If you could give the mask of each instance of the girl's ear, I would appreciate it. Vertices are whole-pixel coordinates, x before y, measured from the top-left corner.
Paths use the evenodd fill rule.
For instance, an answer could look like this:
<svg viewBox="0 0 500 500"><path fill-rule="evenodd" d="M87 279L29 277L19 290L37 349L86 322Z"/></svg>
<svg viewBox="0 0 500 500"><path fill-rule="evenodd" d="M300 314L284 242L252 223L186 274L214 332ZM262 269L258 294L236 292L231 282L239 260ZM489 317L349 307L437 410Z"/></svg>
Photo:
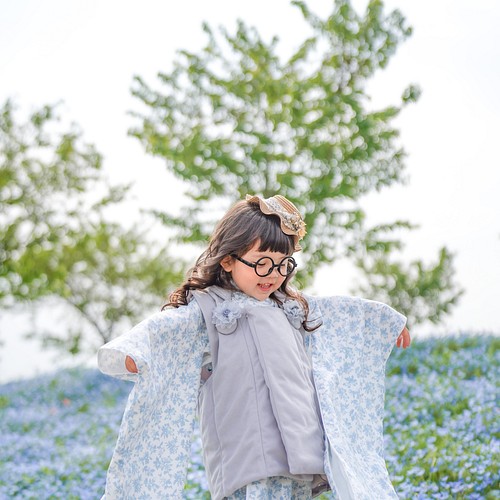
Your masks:
<svg viewBox="0 0 500 500"><path fill-rule="evenodd" d="M229 255L227 255L221 260L220 264L223 269L227 272L231 272L232 271L234 259Z"/></svg>

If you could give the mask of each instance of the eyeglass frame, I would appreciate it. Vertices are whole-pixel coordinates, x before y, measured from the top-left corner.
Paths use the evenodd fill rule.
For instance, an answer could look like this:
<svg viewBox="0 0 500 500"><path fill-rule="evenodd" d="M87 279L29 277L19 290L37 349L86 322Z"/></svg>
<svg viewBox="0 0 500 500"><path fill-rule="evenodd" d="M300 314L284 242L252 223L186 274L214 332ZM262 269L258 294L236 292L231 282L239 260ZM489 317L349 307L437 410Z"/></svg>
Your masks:
<svg viewBox="0 0 500 500"><path fill-rule="evenodd" d="M291 256L284 257L278 264L275 264L273 259L270 257L262 257L258 259L255 263L250 262L240 257L235 254L229 254L234 258L246 265L254 269L256 275L260 277L266 277L272 274L273 270L277 268L280 275L284 277L288 277L294 272L297 267L297 263L293 257ZM257 266L260 261L265 259L269 259L272 263L270 270L266 274L262 275L258 274L257 270ZM289 273L284 275L281 271L280 268L283 263L287 259L292 261L293 267Z"/></svg>

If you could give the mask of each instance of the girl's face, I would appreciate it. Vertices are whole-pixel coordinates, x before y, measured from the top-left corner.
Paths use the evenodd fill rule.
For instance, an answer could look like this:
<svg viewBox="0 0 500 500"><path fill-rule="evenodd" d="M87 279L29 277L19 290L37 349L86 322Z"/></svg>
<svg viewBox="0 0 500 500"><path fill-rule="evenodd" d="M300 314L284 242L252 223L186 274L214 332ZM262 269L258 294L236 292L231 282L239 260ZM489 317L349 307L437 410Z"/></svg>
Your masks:
<svg viewBox="0 0 500 500"><path fill-rule="evenodd" d="M225 271L231 272L233 281L242 292L261 301L266 299L274 292L278 290L286 278L279 273L277 268L274 268L270 275L263 277L258 276L253 268L230 256L226 256L221 262L221 265ZM263 257L270 257L276 264L289 255L278 252L266 251L265 252L259 251L260 242L258 240L249 251L240 257L252 263L256 262Z"/></svg>

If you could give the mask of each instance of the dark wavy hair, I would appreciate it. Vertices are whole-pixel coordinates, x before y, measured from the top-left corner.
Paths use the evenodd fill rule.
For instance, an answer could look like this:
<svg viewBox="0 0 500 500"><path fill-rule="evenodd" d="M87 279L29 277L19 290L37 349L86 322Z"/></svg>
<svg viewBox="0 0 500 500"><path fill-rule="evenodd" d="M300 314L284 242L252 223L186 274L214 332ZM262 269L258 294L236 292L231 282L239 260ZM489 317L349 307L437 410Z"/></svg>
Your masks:
<svg viewBox="0 0 500 500"><path fill-rule="evenodd" d="M262 252L269 251L292 255L294 251L294 237L284 234L280 227L280 218L276 215L266 215L260 209L258 204L246 201L239 201L231 208L218 223L210 239L207 249L199 256L194 265L188 272L186 278L182 285L170 294L169 301L161 308L187 306L190 290L201 290L213 285L230 290L237 290L232 281L231 274L222 268L221 261L227 256L233 254L242 256L252 248L256 242L260 242L258 250ZM305 315L303 327L307 332L316 329L319 325L312 328L308 325L308 318L309 308L308 303L301 293L288 285L293 275L289 275L279 289L285 296L295 299L302 305ZM273 293L270 297L281 305L282 301Z"/></svg>

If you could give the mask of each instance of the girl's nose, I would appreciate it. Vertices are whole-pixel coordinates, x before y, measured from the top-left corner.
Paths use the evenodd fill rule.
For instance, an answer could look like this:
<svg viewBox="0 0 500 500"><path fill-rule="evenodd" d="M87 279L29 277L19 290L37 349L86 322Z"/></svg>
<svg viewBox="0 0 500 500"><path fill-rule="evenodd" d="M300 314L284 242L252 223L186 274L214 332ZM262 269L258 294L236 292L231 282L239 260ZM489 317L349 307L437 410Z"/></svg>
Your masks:
<svg viewBox="0 0 500 500"><path fill-rule="evenodd" d="M278 270L278 267L273 267L272 272L271 270L270 276L275 276L280 277L281 275Z"/></svg>

